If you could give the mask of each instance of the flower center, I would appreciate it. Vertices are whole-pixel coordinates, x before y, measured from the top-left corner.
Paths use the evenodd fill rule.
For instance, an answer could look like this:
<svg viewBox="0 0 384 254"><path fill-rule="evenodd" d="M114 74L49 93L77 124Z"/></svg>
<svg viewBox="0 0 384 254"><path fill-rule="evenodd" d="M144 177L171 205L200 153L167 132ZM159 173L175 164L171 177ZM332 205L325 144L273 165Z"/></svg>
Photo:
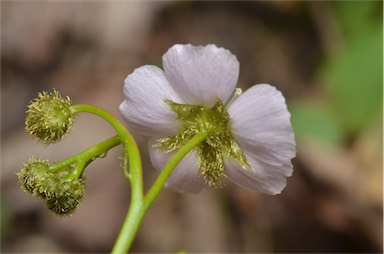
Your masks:
<svg viewBox="0 0 384 254"><path fill-rule="evenodd" d="M217 99L215 105L211 108L199 105L180 104L167 100L165 101L172 110L178 115L178 119L181 123L181 126L175 135L157 140L156 148L162 149L168 152L175 150L181 147L190 139L199 132L205 132L208 134L206 140L197 147L198 153L199 171L205 181L209 186L220 187L223 185L222 178L225 177L224 168L224 160L230 158L236 159L243 168L251 168L250 164L231 133L229 124L230 118L221 100Z"/></svg>

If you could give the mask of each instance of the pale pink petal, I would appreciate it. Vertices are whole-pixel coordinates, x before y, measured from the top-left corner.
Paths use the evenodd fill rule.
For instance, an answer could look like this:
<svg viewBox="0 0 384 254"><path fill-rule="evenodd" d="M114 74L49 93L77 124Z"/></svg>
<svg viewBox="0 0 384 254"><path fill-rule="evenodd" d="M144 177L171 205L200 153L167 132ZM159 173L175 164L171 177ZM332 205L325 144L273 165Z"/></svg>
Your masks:
<svg viewBox="0 0 384 254"><path fill-rule="evenodd" d="M124 83L124 92L125 98L120 107L120 111L122 115L132 129L143 135L154 136L168 135L175 132L178 124L176 120L177 116L167 105L163 100L168 99L179 103L182 101L169 84L163 72L159 67L147 65L142 67L135 69L133 73L127 76Z"/></svg>
<svg viewBox="0 0 384 254"><path fill-rule="evenodd" d="M168 50L163 56L163 64L165 73L170 83L175 90L187 104L211 106L215 104L217 98L220 98L224 103L229 99L233 92L238 81L239 69L239 63L236 57L230 51L223 48L219 48L214 45L200 46L196 47L191 45L175 45Z"/></svg>
<svg viewBox="0 0 384 254"><path fill-rule="evenodd" d="M176 167L169 178L165 185L165 186L179 192L196 193L200 192L206 185L199 173L198 164L198 157L196 151L192 150ZM149 148L151 161L154 166L157 170L162 170L169 160L176 152L165 153L164 151L154 148L153 146L155 143L155 139L152 139L149 143Z"/></svg>
<svg viewBox="0 0 384 254"><path fill-rule="evenodd" d="M261 160L270 165L278 166L283 165L291 165L291 159L295 157L296 151L294 136L290 121L290 113L288 112L284 97L276 88L267 84L262 84L253 86L244 93L238 98L232 102L228 109L231 120L230 122L233 136L243 150L248 152L254 156L259 160Z"/></svg>
<svg viewBox="0 0 384 254"><path fill-rule="evenodd" d="M291 175L293 170L291 165L285 165L275 166L267 164L260 160L258 160L252 155L247 152L244 152L248 160L252 164L252 169L245 169L240 166L235 160L229 160L225 165L225 172L229 180L239 186L250 190L272 195L279 194L285 188L286 184L286 177Z"/></svg>

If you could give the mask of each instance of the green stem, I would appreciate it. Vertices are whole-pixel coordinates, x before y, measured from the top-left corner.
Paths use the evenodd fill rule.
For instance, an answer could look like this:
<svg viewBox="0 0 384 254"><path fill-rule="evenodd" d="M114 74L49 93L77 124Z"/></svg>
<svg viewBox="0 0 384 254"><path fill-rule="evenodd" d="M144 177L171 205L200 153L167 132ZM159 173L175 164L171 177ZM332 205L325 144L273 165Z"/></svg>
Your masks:
<svg viewBox="0 0 384 254"><path fill-rule="evenodd" d="M78 179L80 178L84 170L89 163L89 161L79 161L76 165L74 169L71 172L66 178L67 180L71 180Z"/></svg>
<svg viewBox="0 0 384 254"><path fill-rule="evenodd" d="M87 162L100 155L107 152L107 151L120 144L120 138L117 136L113 137L93 146L76 155L69 158L65 160L55 164L50 167L50 170L55 171L57 171L61 169L69 166L75 163L83 162Z"/></svg>
<svg viewBox="0 0 384 254"><path fill-rule="evenodd" d="M185 145L180 148L177 152L169 161L157 178L155 182L145 196L144 201L144 205L145 211L150 208L150 207L154 201L158 196L160 192L163 188L165 183L168 179L174 169L189 152L196 147L207 138L207 133L204 132L200 132L190 139Z"/></svg>
<svg viewBox="0 0 384 254"><path fill-rule="evenodd" d="M131 200L128 212L111 253L127 253L129 250L140 225L147 211L158 196L168 178L180 161L194 148L207 138L207 133L198 133L183 146L176 153L169 161L160 174L144 198L143 189L142 167L140 153L136 143L133 138L121 122L108 112L100 108L94 106L83 104L71 106L71 113L76 114L82 112L86 112L98 115L108 121L114 128L118 134L117 140L112 141L111 145L115 142L119 142L124 145L123 172L126 177L131 183ZM85 151L89 155L93 152L91 147ZM65 163L73 163L73 159L68 159ZM126 157L129 157L128 164ZM127 171L128 165L130 170Z"/></svg>
<svg viewBox="0 0 384 254"><path fill-rule="evenodd" d="M133 238L137 231L140 222L137 224L135 218L140 218L141 222L142 218L141 212L143 205L143 187L142 166L140 153L137 144L133 138L122 123L111 114L109 112L95 106L84 104L71 106L71 113L76 114L82 112L88 112L99 116L108 121L117 132L121 143L124 145L123 171L124 175L130 181L131 191L131 199L129 208L126 219L131 223L125 223L124 221L123 227L128 228L121 231L115 244L113 252L118 253L126 253L128 250L132 240L126 238L127 236L126 230L130 231L131 237ZM126 156L129 159L128 164ZM129 174L127 169L129 165ZM128 246L125 242L129 242Z"/></svg>
<svg viewBox="0 0 384 254"><path fill-rule="evenodd" d="M124 156L129 156L129 163L123 163L123 165L129 166L130 172L129 176L126 172L127 170L124 166L123 169L124 176L129 180L131 184L132 194L132 202L141 203L143 198L143 189L142 170L142 166L140 153L137 144L133 138L122 123L116 118L112 114L105 110L92 105L82 104L74 105L70 108L72 114L76 114L82 112L86 112L94 114L99 116L108 121L117 132L121 142L124 146ZM127 158L123 158L124 162Z"/></svg>
<svg viewBox="0 0 384 254"><path fill-rule="evenodd" d="M139 227L147 211L153 203L158 196L160 192L163 188L165 183L175 168L184 157L193 149L206 139L207 135L206 133L198 133L192 138L182 147L176 153L169 161L157 178L155 182L148 192L144 198L144 201L141 206L129 211L114 246L112 250L112 254L118 254L127 253L129 250Z"/></svg>

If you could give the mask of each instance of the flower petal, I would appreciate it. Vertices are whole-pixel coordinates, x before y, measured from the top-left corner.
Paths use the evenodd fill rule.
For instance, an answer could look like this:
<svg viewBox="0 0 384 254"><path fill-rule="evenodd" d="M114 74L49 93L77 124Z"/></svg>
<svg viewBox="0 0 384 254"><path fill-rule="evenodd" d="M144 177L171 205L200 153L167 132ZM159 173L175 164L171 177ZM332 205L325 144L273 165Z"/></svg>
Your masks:
<svg viewBox="0 0 384 254"><path fill-rule="evenodd" d="M120 111L125 120L129 123L129 127L143 135L150 136L155 136L168 135L177 129L176 113L169 109L164 100L168 99L178 103L182 101L169 84L163 72L159 67L147 65L142 67L135 69L133 73L127 76L124 83L124 91L125 99L120 106Z"/></svg>
<svg viewBox="0 0 384 254"><path fill-rule="evenodd" d="M197 152L193 150L178 164L167 181L165 186L174 190L182 193L186 192L193 193L197 193L207 186L199 173L198 164L198 159ZM166 153L160 150L153 147L155 143L155 139L151 139L149 143L149 148L151 161L154 166L157 170L162 170L169 160L175 153L175 152Z"/></svg>
<svg viewBox="0 0 384 254"><path fill-rule="evenodd" d="M190 45L173 45L163 56L163 64L165 73L170 83L174 89L186 103L197 105L213 106L218 96L224 103L228 100L233 92L238 80L239 70L239 63L236 57L230 51L223 48L219 48L214 45L201 46L197 47Z"/></svg>
<svg viewBox="0 0 384 254"><path fill-rule="evenodd" d="M239 186L250 190L273 195L279 194L285 188L286 184L286 177L292 175L292 166L289 165L273 166L256 159L256 158L247 152L244 152L248 160L252 164L252 169L245 169L240 166L235 160L231 160L226 163L225 168L225 172L229 180Z"/></svg>
<svg viewBox="0 0 384 254"><path fill-rule="evenodd" d="M290 121L290 113L288 112L285 100L281 93L273 87L267 84L254 85L238 98L232 102L228 109L229 114L231 118L231 123L232 133L241 148L256 157L257 159L274 166L285 165L291 165L291 159L295 157L296 151L294 136Z"/></svg>

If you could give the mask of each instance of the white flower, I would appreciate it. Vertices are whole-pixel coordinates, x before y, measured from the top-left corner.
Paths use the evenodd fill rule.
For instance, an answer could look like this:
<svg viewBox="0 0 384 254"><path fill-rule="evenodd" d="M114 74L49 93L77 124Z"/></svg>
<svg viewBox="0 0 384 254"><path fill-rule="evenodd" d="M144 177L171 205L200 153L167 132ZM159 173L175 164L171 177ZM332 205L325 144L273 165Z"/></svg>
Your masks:
<svg viewBox="0 0 384 254"><path fill-rule="evenodd" d="M271 194L279 194L286 185L286 178L292 174L293 168L291 162L296 153L294 137L285 100L280 92L268 84L255 85L240 95L235 88L238 80L239 70L239 63L235 56L228 50L211 45L197 47L190 45L174 45L162 56L164 70L154 66L148 65L138 68L126 78L124 86L125 99L120 106L120 111L131 129L152 138L149 143L151 161L156 169L161 170L173 154L190 138L199 131L208 130L210 134L207 139L185 157L175 169L165 185L179 192L198 192L208 185L221 186L222 179L226 177L235 184L251 190Z"/></svg>

